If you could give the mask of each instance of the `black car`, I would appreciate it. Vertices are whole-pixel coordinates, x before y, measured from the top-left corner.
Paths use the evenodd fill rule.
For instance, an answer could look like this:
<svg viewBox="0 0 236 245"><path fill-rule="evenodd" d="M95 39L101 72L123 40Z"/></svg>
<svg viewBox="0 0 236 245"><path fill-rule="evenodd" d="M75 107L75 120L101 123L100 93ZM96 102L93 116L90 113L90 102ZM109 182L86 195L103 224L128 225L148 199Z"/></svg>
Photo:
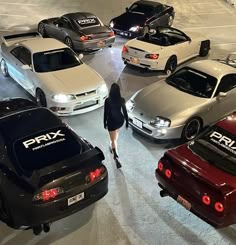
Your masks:
<svg viewBox="0 0 236 245"><path fill-rule="evenodd" d="M102 152L99 148L93 146L84 139L76 134L73 130L47 108L39 107L32 102L21 98L9 99L11 100L0 101L0 153L1 157L0 162L0 219L9 226L16 229L25 228L32 228L35 234L39 234L43 230L49 232L49 223L70 215L88 206L103 197L108 192L108 175L106 167L103 164L104 156Z"/></svg>
<svg viewBox="0 0 236 245"><path fill-rule="evenodd" d="M109 24L116 34L130 38L133 38L146 33L151 29L155 29L158 26L172 26L175 14L173 7L166 5L157 2L144 0L141 0L134 3L128 8L126 8L126 12L119 16L112 19Z"/></svg>
<svg viewBox="0 0 236 245"><path fill-rule="evenodd" d="M95 15L91 13L83 12L78 12L74 13L69 13L64 15L60 17L51 18L40 21L38 25L38 30L40 34L44 37L51 37L59 40L63 42L73 49L85 51L94 50L100 49L106 47L111 47L115 40L115 36L113 30L109 27L104 25L100 19Z"/></svg>

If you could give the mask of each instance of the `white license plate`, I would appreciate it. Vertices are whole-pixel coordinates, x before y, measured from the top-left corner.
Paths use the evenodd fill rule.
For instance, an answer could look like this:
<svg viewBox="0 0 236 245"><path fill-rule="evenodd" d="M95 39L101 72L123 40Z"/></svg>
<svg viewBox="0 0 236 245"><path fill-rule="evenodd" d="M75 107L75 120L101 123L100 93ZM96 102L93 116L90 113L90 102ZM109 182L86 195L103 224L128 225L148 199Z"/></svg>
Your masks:
<svg viewBox="0 0 236 245"><path fill-rule="evenodd" d="M76 195L70 198L68 198L68 206L69 206L84 199L84 192L81 193Z"/></svg>
<svg viewBox="0 0 236 245"><path fill-rule="evenodd" d="M99 41L97 44L98 47L104 47L105 45L105 41Z"/></svg>
<svg viewBox="0 0 236 245"><path fill-rule="evenodd" d="M142 128L143 123L141 122L143 121L141 121L136 118L133 119L133 124L139 127L140 128Z"/></svg>
<svg viewBox="0 0 236 245"><path fill-rule="evenodd" d="M181 196L179 195L178 194L177 201L179 203L188 210L192 209L191 208L191 203L189 202Z"/></svg>
<svg viewBox="0 0 236 245"><path fill-rule="evenodd" d="M130 62L134 64L139 64L140 63L138 58L130 57Z"/></svg>

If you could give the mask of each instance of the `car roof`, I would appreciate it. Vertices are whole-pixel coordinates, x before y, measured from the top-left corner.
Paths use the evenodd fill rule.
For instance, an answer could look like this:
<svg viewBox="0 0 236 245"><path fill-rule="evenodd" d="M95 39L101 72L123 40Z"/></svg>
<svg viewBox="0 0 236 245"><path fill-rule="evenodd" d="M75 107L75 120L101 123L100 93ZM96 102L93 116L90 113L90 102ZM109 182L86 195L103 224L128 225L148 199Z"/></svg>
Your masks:
<svg viewBox="0 0 236 245"><path fill-rule="evenodd" d="M59 49L64 48L68 48L68 46L67 46L61 42L55 39L51 38L31 38L33 39L28 39L20 42L18 43L24 45L25 47L31 50L31 53L35 53L47 51Z"/></svg>
<svg viewBox="0 0 236 245"><path fill-rule="evenodd" d="M216 125L221 128L222 128L227 131L231 133L232 134L236 135L236 111L234 112L223 119L217 122Z"/></svg>
<svg viewBox="0 0 236 245"><path fill-rule="evenodd" d="M62 16L65 17L69 19L78 20L88 18L94 17L97 18L96 15L93 14L88 12L77 12L73 13L69 13Z"/></svg>
<svg viewBox="0 0 236 245"><path fill-rule="evenodd" d="M140 0L136 2L134 2L135 4L140 3L151 6L156 6L163 5L163 4L158 2L145 0Z"/></svg>
<svg viewBox="0 0 236 245"><path fill-rule="evenodd" d="M228 65L215 60L210 60L210 59L208 60L202 60L194 62L193 62L187 66L200 71L201 71L214 77L218 79L219 79L224 75L234 73L236 74L236 69Z"/></svg>

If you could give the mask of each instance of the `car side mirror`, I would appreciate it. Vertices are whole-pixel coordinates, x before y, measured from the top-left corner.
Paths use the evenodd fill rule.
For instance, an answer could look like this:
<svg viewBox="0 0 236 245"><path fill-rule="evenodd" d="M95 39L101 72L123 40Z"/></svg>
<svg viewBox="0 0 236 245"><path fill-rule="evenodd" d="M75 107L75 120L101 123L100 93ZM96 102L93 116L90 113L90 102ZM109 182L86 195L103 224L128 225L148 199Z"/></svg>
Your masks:
<svg viewBox="0 0 236 245"><path fill-rule="evenodd" d="M129 8L127 7L125 9L127 13L129 10Z"/></svg>
<svg viewBox="0 0 236 245"><path fill-rule="evenodd" d="M223 92L219 92L218 96L219 98L224 97L226 97L227 93Z"/></svg>
<svg viewBox="0 0 236 245"><path fill-rule="evenodd" d="M22 70L31 70L31 67L30 66L25 64L26 65L23 65L21 66Z"/></svg>
<svg viewBox="0 0 236 245"><path fill-rule="evenodd" d="M80 60L83 59L84 56L81 52L78 56Z"/></svg>

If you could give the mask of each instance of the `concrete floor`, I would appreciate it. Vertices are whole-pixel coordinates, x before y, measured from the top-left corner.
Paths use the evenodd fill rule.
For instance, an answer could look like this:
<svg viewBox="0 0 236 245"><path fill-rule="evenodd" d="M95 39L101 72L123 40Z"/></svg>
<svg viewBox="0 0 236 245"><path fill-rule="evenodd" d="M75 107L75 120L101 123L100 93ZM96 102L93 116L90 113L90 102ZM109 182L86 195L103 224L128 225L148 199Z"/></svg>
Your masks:
<svg viewBox="0 0 236 245"><path fill-rule="evenodd" d="M63 244L74 245L135 245L202 244L236 244L236 225L222 229L216 230L186 210L170 198L160 198L159 191L154 175L157 162L165 150L176 145L178 141L172 141L161 144L152 142L128 130L121 130L119 141L119 152L123 166L122 170L117 170L108 149L109 140L107 132L103 128L103 108L89 113L63 119L81 135L102 149L106 157L104 162L109 172L109 192L102 200L74 215L53 223L50 233L34 236L31 231L15 231L0 222L0 245L28 245L34 244L41 245L50 244L59 245ZM33 29L41 19L69 12L80 11L89 11L95 13L106 23L114 16L119 14L134 1L128 0L115 1L101 0L49 0L0 0L0 35ZM228 52L236 50L236 10L228 5L222 0L163 0L163 2L174 6L176 11L174 26L185 31L194 30L208 36L212 41L212 47L209 58L224 57ZM118 37L113 48L100 51L95 54L86 55L83 60L98 71L104 78L109 87L114 81L120 84L123 96L127 99L137 90L162 78L163 74L159 72L142 73L138 70L125 67L120 59L121 48L126 40ZM6 79L0 73L0 98L18 96L29 97L12 79Z"/></svg>

